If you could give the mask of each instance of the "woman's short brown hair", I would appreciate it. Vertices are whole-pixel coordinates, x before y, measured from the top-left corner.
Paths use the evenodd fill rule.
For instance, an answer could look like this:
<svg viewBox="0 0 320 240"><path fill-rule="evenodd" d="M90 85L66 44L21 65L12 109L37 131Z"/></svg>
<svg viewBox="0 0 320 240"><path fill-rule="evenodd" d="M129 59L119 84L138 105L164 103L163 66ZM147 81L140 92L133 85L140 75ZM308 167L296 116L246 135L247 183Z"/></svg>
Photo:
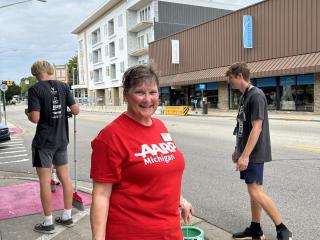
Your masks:
<svg viewBox="0 0 320 240"><path fill-rule="evenodd" d="M41 74L45 73L49 75L53 75L54 73L54 69L52 65L48 62L44 60L41 60L34 62L31 67L31 71L32 75L36 77L37 79Z"/></svg>
<svg viewBox="0 0 320 240"><path fill-rule="evenodd" d="M130 89L131 89L137 86L143 82L156 82L156 83L159 89L159 80L158 76L155 71L151 66L147 65L136 65L127 69L123 76L123 80L122 80L124 95L128 93Z"/></svg>

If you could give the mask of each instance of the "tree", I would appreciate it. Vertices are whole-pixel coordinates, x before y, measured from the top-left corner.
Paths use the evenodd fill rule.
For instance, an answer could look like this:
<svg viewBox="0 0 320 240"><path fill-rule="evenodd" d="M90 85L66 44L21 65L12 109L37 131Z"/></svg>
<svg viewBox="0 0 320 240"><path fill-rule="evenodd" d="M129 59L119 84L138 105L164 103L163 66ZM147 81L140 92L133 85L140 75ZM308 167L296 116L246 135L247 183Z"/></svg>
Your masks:
<svg viewBox="0 0 320 240"><path fill-rule="evenodd" d="M74 56L70 59L69 60L67 66L68 64L68 76L69 82L68 82L70 86L73 85L73 69L76 69L74 70L74 74L75 84L79 83L78 82L78 56L76 55Z"/></svg>
<svg viewBox="0 0 320 240"><path fill-rule="evenodd" d="M15 95L20 95L20 87L13 82L14 83L10 86L8 86L8 90L5 93L6 102L10 102L9 101L13 99L11 98Z"/></svg>
<svg viewBox="0 0 320 240"><path fill-rule="evenodd" d="M23 78L20 81L21 94L23 97L27 95L26 94L29 88L34 85L37 81L37 79L35 77L31 76Z"/></svg>

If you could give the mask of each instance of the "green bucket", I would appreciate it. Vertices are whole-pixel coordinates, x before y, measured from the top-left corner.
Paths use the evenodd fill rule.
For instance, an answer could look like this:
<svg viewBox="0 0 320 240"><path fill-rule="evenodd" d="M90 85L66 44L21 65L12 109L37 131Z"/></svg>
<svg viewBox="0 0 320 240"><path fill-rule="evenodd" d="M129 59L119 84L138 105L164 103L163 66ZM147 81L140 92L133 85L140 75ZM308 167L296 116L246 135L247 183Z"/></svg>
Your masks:
<svg viewBox="0 0 320 240"><path fill-rule="evenodd" d="M184 240L205 240L204 237L204 231L201 229L197 227L193 226L182 226L182 229Z"/></svg>

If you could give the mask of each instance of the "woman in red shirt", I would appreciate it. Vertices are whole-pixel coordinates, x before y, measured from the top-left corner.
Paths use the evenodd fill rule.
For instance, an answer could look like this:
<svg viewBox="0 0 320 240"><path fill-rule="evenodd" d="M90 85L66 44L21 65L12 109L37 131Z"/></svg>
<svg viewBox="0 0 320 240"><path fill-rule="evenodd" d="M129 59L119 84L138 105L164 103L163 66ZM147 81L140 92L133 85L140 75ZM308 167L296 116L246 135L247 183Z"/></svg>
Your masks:
<svg viewBox="0 0 320 240"><path fill-rule="evenodd" d="M127 103L127 111L104 128L92 142L91 175L93 182L92 204L90 216L93 240L179 240L183 239L180 223L179 205L181 208L181 215L185 222L189 224L193 206L181 196L181 182L185 163L184 158L176 146L162 121L152 117L158 106L159 94L159 82L158 77L150 67L143 65L138 65L127 70L124 74L123 78L124 98Z"/></svg>

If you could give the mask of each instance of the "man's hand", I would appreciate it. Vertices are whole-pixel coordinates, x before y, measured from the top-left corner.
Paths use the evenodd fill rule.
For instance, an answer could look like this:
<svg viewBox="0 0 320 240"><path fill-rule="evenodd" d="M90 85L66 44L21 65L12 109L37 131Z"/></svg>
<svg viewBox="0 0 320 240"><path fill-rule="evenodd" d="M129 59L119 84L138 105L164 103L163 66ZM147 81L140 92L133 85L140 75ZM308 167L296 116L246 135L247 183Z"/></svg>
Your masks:
<svg viewBox="0 0 320 240"><path fill-rule="evenodd" d="M242 155L241 155L237 163L236 167L236 171L243 171L247 169L249 161L249 157Z"/></svg>
<svg viewBox="0 0 320 240"><path fill-rule="evenodd" d="M238 156L236 148L232 154L232 160L235 164L236 162L237 164L238 158L237 154Z"/></svg>

